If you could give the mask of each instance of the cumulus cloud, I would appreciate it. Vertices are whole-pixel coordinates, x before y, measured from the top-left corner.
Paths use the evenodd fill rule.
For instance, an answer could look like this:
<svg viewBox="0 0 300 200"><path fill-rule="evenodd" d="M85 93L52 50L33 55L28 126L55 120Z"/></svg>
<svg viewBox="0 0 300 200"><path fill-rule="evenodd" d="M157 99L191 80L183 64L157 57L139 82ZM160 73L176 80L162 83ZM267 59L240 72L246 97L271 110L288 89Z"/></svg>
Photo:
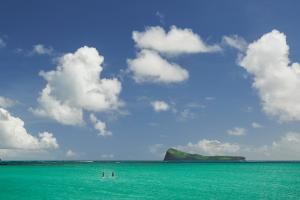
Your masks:
<svg viewBox="0 0 300 200"><path fill-rule="evenodd" d="M157 52L149 50L143 50L139 53L135 59L128 59L127 61L129 68L133 75L134 80L138 83L148 82L159 83L166 83L164 84L182 82L188 79L189 75L188 71L184 69L179 65L174 63L171 63L161 57Z"/></svg>
<svg viewBox="0 0 300 200"><path fill-rule="evenodd" d="M143 49L151 49L165 54L174 55L189 53L196 53L215 52L221 50L220 46L216 45L208 45L203 41L199 35L194 33L191 29L182 29L175 26L171 26L170 31L166 32L163 28L159 26L153 27L147 27L144 32L133 31L133 36L132 34L133 39L136 43L136 47Z"/></svg>
<svg viewBox="0 0 300 200"><path fill-rule="evenodd" d="M196 153L206 155L231 155L236 154L239 152L240 148L241 147L237 144L222 142L218 140L213 140L203 139L194 144L190 142L186 145L184 146L180 146L176 147L182 150L185 151L192 153Z"/></svg>
<svg viewBox="0 0 300 200"><path fill-rule="evenodd" d="M245 156L247 160L300 160L300 133L294 132L289 132L284 134L279 139L272 142L272 143L261 146L251 146L247 145L224 142L217 140L212 140L204 139L200 140L195 144L190 142L186 145L177 146L178 149L192 153L196 153L204 155L226 155Z"/></svg>
<svg viewBox="0 0 300 200"><path fill-rule="evenodd" d="M171 56L176 56L181 54L202 53L214 52L221 51L221 47L217 45L208 45L202 40L200 36L196 34L190 29L183 29L172 26L169 32L166 32L161 26L156 26L154 27L147 27L144 32L134 31L133 30L132 37L136 44L136 46L139 50L136 58L127 60L129 71L133 73L134 80L138 83L148 82L155 83L177 83L185 81L189 78L189 74L187 70L175 63L170 62L161 56L167 56L168 59Z"/></svg>
<svg viewBox="0 0 300 200"><path fill-rule="evenodd" d="M293 132L289 132L283 136L277 141L274 141L272 144L270 152L268 152L269 157L270 157L273 159L294 160L299 160L300 158L300 133Z"/></svg>
<svg viewBox="0 0 300 200"><path fill-rule="evenodd" d="M158 112L165 111L169 110L170 108L169 104L163 101L152 101L151 104L152 108L153 106L154 111Z"/></svg>
<svg viewBox="0 0 300 200"><path fill-rule="evenodd" d="M17 117L12 116L7 110L0 108L0 149L16 149L35 150L50 149L54 149L58 148L58 144L56 139L52 133L46 132L39 133L38 137L36 137L27 132L27 131L24 127L24 121Z"/></svg>
<svg viewBox="0 0 300 200"><path fill-rule="evenodd" d="M98 119L97 118L94 114L90 114L90 119L93 124L94 128L97 130L99 135L104 136L109 136L113 134L109 131L107 129L106 123Z"/></svg>
<svg viewBox="0 0 300 200"><path fill-rule="evenodd" d="M237 127L232 128L234 129L227 130L227 134L233 136L241 136L246 135L246 130L245 128Z"/></svg>
<svg viewBox="0 0 300 200"><path fill-rule="evenodd" d="M245 39L237 35L232 35L230 36L223 36L223 43L224 43L229 46L243 52L244 51L247 49L248 44Z"/></svg>
<svg viewBox="0 0 300 200"><path fill-rule="evenodd" d="M256 122L252 122L251 125L253 128L261 128L264 127L260 124Z"/></svg>
<svg viewBox="0 0 300 200"><path fill-rule="evenodd" d="M83 111L104 112L118 109L123 104L119 99L119 95L121 91L121 83L115 78L99 78L103 69L101 65L104 59L95 48L87 47L80 47L75 53L69 53L62 56L59 60L58 65L55 70L47 72L40 72L40 74L47 82L38 99L39 107L30 110L35 114L53 119L60 123L70 125L77 125L83 123Z"/></svg>
<svg viewBox="0 0 300 200"><path fill-rule="evenodd" d="M37 44L33 46L32 54L45 55L51 55L53 52L53 48L51 47L47 47L42 44Z"/></svg>
<svg viewBox="0 0 300 200"><path fill-rule="evenodd" d="M7 108L14 106L17 102L16 101L9 98L6 98L2 96L0 96L0 107Z"/></svg>
<svg viewBox="0 0 300 200"><path fill-rule="evenodd" d="M254 159L275 160L299 160L300 158L300 133L294 132L290 132L283 134L279 139L274 141L270 144L261 146L244 146L242 147L240 152L244 155L245 155L250 159Z"/></svg>
<svg viewBox="0 0 300 200"><path fill-rule="evenodd" d="M74 125L83 124L83 113L82 109L74 106L69 105L68 103L64 103L56 99L56 97L52 96L51 93L52 89L48 84L42 91L38 99L39 107L35 109L30 109L35 115L40 116L47 117L53 119L62 124L69 125Z"/></svg>
<svg viewBox="0 0 300 200"><path fill-rule="evenodd" d="M256 89L261 100L263 110L268 116L276 117L281 121L300 121L300 95L299 91L300 83L300 67L299 63L292 63L289 59L289 47L287 44L285 34L280 32L277 30L273 30L252 43L248 47L245 56L240 60L240 65L247 70L247 72L253 75L253 87Z"/></svg>

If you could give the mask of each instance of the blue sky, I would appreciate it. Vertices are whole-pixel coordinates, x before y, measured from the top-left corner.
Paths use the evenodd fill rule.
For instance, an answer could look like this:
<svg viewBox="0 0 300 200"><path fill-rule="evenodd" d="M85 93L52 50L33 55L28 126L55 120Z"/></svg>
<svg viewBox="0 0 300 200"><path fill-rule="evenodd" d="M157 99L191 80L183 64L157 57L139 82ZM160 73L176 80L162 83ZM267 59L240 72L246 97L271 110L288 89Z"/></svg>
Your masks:
<svg viewBox="0 0 300 200"><path fill-rule="evenodd" d="M170 147L176 147L192 152L211 155L219 154L244 155L250 159L299 159L300 133L300 113L296 102L300 99L297 94L300 81L297 61L299 57L300 42L297 37L300 33L297 22L299 6L297 1L225 1L126 1L25 1L3 1L0 8L0 107L3 115L0 122L0 157L7 159L127 159L145 160L150 159L162 159L163 152ZM86 72L96 80L93 86L90 80L80 86L75 83L80 82L76 77L69 82L70 74L66 73L66 77L50 75L49 71L59 71L57 65L72 70L78 58L91 60L81 66L79 74ZM58 116L56 107L49 108L49 98L82 112L82 119L73 123L62 120L63 116ZM102 104L97 99L92 103L90 94L77 91L81 86L93 88L96 97L105 97L107 105ZM52 88L52 92L45 100L39 101L47 82ZM106 92L98 88L103 86L97 80L109 79L111 84ZM85 71L90 65L103 70L100 75L95 72ZM177 33L176 37L185 34L184 39L170 39L172 30ZM73 56L69 64L66 56L69 52ZM26 129L13 133L8 131L22 128ZM140 38L134 39L133 31L139 34ZM104 56L103 62L93 60ZM114 91L119 83L121 87L119 91ZM38 136L45 131L49 134ZM41 76L41 71L49 75ZM151 73L155 73L156 78L151 77ZM153 55L146 60L141 58ZM76 115L71 113L72 119ZM51 76L54 80L48 80Z"/></svg>

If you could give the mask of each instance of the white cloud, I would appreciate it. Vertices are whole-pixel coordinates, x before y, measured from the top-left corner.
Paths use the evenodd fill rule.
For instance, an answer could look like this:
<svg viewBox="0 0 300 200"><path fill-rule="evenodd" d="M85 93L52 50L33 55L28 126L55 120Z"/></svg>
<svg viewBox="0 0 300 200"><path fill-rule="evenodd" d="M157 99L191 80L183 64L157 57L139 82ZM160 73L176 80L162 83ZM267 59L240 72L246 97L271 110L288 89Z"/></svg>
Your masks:
<svg viewBox="0 0 300 200"><path fill-rule="evenodd" d="M243 148L241 148L241 154L246 156L250 159L276 160L299 160L300 158L300 133L294 132L288 132L283 135L280 139L274 141L270 144L269 145L257 146L250 146L252 147L243 146Z"/></svg>
<svg viewBox="0 0 300 200"><path fill-rule="evenodd" d="M77 153L71 150L68 150L66 153L66 157L73 158L71 157L76 157L77 155Z"/></svg>
<svg viewBox="0 0 300 200"><path fill-rule="evenodd" d="M169 110L170 108L169 104L163 101L152 101L151 104L152 108L153 106L154 111L158 112L165 111Z"/></svg>
<svg viewBox="0 0 300 200"><path fill-rule="evenodd" d="M6 46L6 42L1 38L0 39L0 48L4 48Z"/></svg>
<svg viewBox="0 0 300 200"><path fill-rule="evenodd" d="M192 144L194 143L189 142L187 145L183 146L179 146L176 148L192 153L196 153L204 155L234 155L239 152L240 148L241 147L237 144L234 144L225 142L221 142L217 140L213 140L203 139L201 140L199 140L198 143Z"/></svg>
<svg viewBox="0 0 300 200"><path fill-rule="evenodd" d="M66 103L62 103L61 101L57 100L57 98L51 95L52 88L51 90L51 88L48 84L42 91L38 99L39 107L35 109L29 109L36 115L46 117L53 119L62 124L69 125L74 125L83 124L83 113L82 109L74 106L69 105L66 101Z"/></svg>
<svg viewBox="0 0 300 200"><path fill-rule="evenodd" d="M273 159L294 160L299 160L300 158L300 133L293 132L289 132L280 138L280 140L276 141L273 142L272 145L270 152L267 154Z"/></svg>
<svg viewBox="0 0 300 200"><path fill-rule="evenodd" d="M300 160L300 133L294 132L290 132L285 134L278 140L266 145L260 146L253 146L223 142L216 140L211 140L203 139L198 142L194 144L190 142L186 145L182 146L177 146L178 149L192 153L196 153L204 155L226 155L245 156L247 160Z"/></svg>
<svg viewBox="0 0 300 200"><path fill-rule="evenodd" d="M153 27L147 27L144 32L133 31L133 36L132 34L133 39L136 43L137 47L144 49L151 49L165 54L174 55L182 54L187 53L194 53L215 52L221 50L220 46L216 45L208 45L202 40L200 36L196 34L190 29L180 29L175 26L171 26L170 31L166 32L163 28L159 26Z"/></svg>
<svg viewBox="0 0 300 200"><path fill-rule="evenodd" d="M256 122L252 122L251 125L253 128L261 128L264 127L260 124Z"/></svg>
<svg viewBox="0 0 300 200"><path fill-rule="evenodd" d="M45 54L50 55L53 53L53 48L51 47L46 47L42 44L37 44L33 46L33 49L31 53L34 54L43 55L47 55Z"/></svg>
<svg viewBox="0 0 300 200"><path fill-rule="evenodd" d="M254 76L253 87L257 90L262 103L263 110L268 116L278 117L280 121L287 121L300 120L300 95L299 91L300 83L300 67L299 63L292 63L289 59L289 47L287 44L285 34L275 30L274 30L262 36L259 40L255 41L249 45L245 56L240 60L240 65L247 70L247 72Z"/></svg>
<svg viewBox="0 0 300 200"><path fill-rule="evenodd" d="M181 54L212 52L221 51L221 47L217 45L208 45L203 42L200 36L196 34L190 29L181 29L174 26L171 27L169 33L159 26L154 27L149 27L143 32L133 31L132 37L140 51L136 58L127 60L129 71L133 73L134 80L138 83L148 82L155 83L164 83L166 84L183 82L189 78L189 72L176 63L172 63L162 57L162 55L175 56Z"/></svg>
<svg viewBox="0 0 300 200"><path fill-rule="evenodd" d="M101 121L102 120L97 119L97 118L94 114L90 114L90 119L93 124L95 129L98 131L99 135L104 136L109 136L113 134L111 132L107 130L106 123Z"/></svg>
<svg viewBox="0 0 300 200"><path fill-rule="evenodd" d="M46 132L39 133L38 137L36 137L27 132L27 131L24 127L24 122L19 118L12 116L7 110L0 108L0 149L16 149L35 150L50 149L54 149L58 148L58 144L55 138L52 133Z"/></svg>
<svg viewBox="0 0 300 200"><path fill-rule="evenodd" d="M45 72L40 72L40 74L47 82L47 84L40 94L38 99L39 107L31 110L34 114L41 116L48 117L55 120L60 123L70 125L77 125L83 123L83 111L104 112L118 109L123 104L119 99L119 95L121 91L121 83L115 78L99 78L103 69L101 65L104 59L95 48L88 47L79 48L75 53L70 53L66 54L60 58L56 70Z"/></svg>
<svg viewBox="0 0 300 200"><path fill-rule="evenodd" d="M0 107L7 108L14 106L17 102L14 100L0 96Z"/></svg>
<svg viewBox="0 0 300 200"><path fill-rule="evenodd" d="M133 79L138 83L148 82L159 83L175 83L182 82L188 79L189 75L188 71L184 69L180 66L174 63L170 63L166 60L161 57L158 53L150 50L143 50L137 54L137 58L133 59L128 59L127 62L130 70L133 74Z"/></svg>
<svg viewBox="0 0 300 200"><path fill-rule="evenodd" d="M229 36L223 36L223 42L227 45L231 47L235 48L243 52L244 51L247 49L248 44L245 39L237 35L233 35Z"/></svg>
<svg viewBox="0 0 300 200"><path fill-rule="evenodd" d="M245 128L237 127L232 128L234 129L227 130L227 134L229 135L236 136L241 136L246 135L246 129Z"/></svg>

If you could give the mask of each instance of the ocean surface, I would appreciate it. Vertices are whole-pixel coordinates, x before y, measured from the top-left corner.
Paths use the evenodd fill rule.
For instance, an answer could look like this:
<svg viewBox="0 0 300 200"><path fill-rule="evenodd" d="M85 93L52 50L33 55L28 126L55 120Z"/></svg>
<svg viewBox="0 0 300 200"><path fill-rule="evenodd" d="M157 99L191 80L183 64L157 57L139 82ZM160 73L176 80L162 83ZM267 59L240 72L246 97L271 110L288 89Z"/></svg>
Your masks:
<svg viewBox="0 0 300 200"><path fill-rule="evenodd" d="M217 200L233 200L237 199L246 200L268 199L273 200L300 200L300 162L256 162L234 163L175 163L153 162L5 162L0 164L0 200L83 200L136 199L173 199L171 200L179 199L186 200L190 199ZM114 177L110 176L112 172L116 173ZM104 171L104 179L102 176Z"/></svg>

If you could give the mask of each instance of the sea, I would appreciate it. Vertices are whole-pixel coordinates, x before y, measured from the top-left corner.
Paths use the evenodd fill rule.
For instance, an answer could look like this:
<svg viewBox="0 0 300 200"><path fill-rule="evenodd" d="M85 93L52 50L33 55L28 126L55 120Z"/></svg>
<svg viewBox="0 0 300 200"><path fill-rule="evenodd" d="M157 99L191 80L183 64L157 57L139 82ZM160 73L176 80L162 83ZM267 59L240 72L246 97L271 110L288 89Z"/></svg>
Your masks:
<svg viewBox="0 0 300 200"><path fill-rule="evenodd" d="M183 163L116 161L109 162L89 161L14 161L2 161L0 164L0 200L120 200L130 200L134 199L143 200L165 200L169 199L176 200L251 200L300 200L300 162L250 162L228 163Z"/></svg>

